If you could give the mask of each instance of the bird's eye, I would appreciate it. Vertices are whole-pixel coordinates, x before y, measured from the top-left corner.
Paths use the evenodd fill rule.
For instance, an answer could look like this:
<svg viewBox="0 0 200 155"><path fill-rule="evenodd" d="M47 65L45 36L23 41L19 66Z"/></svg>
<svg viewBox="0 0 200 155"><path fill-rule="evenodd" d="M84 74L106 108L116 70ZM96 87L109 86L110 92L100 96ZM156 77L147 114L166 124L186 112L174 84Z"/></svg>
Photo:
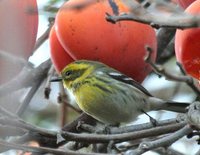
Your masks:
<svg viewBox="0 0 200 155"><path fill-rule="evenodd" d="M70 70L68 71L66 71L65 74L66 77L70 76L72 73L72 71Z"/></svg>

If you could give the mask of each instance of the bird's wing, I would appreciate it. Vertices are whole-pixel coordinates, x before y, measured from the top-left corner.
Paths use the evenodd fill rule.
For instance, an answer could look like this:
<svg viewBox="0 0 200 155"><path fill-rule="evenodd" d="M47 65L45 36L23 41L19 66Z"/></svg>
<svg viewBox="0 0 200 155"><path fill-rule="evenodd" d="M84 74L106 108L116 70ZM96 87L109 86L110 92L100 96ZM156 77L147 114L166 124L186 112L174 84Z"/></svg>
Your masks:
<svg viewBox="0 0 200 155"><path fill-rule="evenodd" d="M117 71L113 70L110 70L106 72L107 75L112 78L119 81L130 85L134 87L135 87L141 91L145 94L149 96L152 96L143 86L133 79Z"/></svg>

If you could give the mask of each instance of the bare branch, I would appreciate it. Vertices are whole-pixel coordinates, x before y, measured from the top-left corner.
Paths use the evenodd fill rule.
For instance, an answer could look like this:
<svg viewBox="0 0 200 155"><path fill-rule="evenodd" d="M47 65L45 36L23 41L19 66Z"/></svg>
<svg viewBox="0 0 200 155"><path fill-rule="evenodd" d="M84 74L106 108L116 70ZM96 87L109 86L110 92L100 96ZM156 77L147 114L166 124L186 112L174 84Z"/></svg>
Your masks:
<svg viewBox="0 0 200 155"><path fill-rule="evenodd" d="M47 99L49 99L49 97L51 90L51 82L50 81L55 72L54 66L52 65L51 64L50 70L49 70L47 78L45 87L44 92L44 97Z"/></svg>
<svg viewBox="0 0 200 155"><path fill-rule="evenodd" d="M166 54L164 54L169 52L165 51L165 50L173 38L175 33L175 29L161 28L160 28L157 33L157 58L156 62L160 63L164 63L166 61L163 61L163 57L166 57Z"/></svg>
<svg viewBox="0 0 200 155"><path fill-rule="evenodd" d="M192 103L188 108L188 112L187 115L188 119L188 123L194 127L195 129L199 130L200 128L200 102L196 102Z"/></svg>
<svg viewBox="0 0 200 155"><path fill-rule="evenodd" d="M25 67L16 77L7 83L3 85L0 86L0 96L3 96L10 93L20 89L29 87L30 86L36 81L43 81L47 74L51 64L51 62L52 61L48 60L46 61L36 68L32 69L28 68Z"/></svg>
<svg viewBox="0 0 200 155"><path fill-rule="evenodd" d="M1 138L5 138L9 136L20 136L24 135L27 131L23 129L16 127L4 125L0 125L0 136Z"/></svg>
<svg viewBox="0 0 200 155"><path fill-rule="evenodd" d="M61 104L60 109L60 125L62 128L65 124L67 119L67 111L68 107L66 103L65 105L65 102L60 101L62 102L59 104ZM65 97L66 97L66 94L62 83L59 83L59 89L60 93L59 94L60 98ZM70 106L74 108L72 109L77 109L72 106Z"/></svg>
<svg viewBox="0 0 200 155"><path fill-rule="evenodd" d="M115 143L132 140L143 138L151 137L154 136L158 136L164 134L170 133L176 131L181 128L185 125L185 122L180 123L171 125L167 125L162 127L156 127L152 129L148 129L140 131L134 132L125 133L121 134L106 135L92 134L77 134L66 132L61 132L62 137L66 139L67 141L71 140L81 142L100 143L107 143L110 141L115 141Z"/></svg>
<svg viewBox="0 0 200 155"><path fill-rule="evenodd" d="M198 95L200 95L200 90L195 86L193 78L189 76L184 75L180 76L182 75L175 75L170 73L165 70L162 66L154 64L154 63L151 58L151 55L153 51L149 46L146 47L147 53L148 51L146 58L145 56L145 61L150 64L153 69L158 75L163 76L168 80L179 82L183 82L187 83L190 88L193 89L194 92Z"/></svg>
<svg viewBox="0 0 200 155"><path fill-rule="evenodd" d="M15 54L8 53L10 52L0 50L0 56L4 59L5 59L11 63L15 65L16 64L20 64L22 67L28 64L28 61L21 57L17 56L13 55ZM31 64L30 62L29 66Z"/></svg>
<svg viewBox="0 0 200 155"><path fill-rule="evenodd" d="M109 134L116 134L132 132L139 131L146 129L150 129L155 127L150 121L149 123L145 123L136 125L125 126L119 127L106 127L108 131L109 129ZM91 125L85 124L81 124L79 128L83 129L85 131L92 133L105 133L105 128L99 129L101 127L95 127ZM173 124L179 123L184 121L186 120L171 119L167 119L169 120L157 121L157 127L159 126L163 126Z"/></svg>
<svg viewBox="0 0 200 155"><path fill-rule="evenodd" d="M2 147L6 147L8 150L8 148L14 150L12 149L19 150L24 150L22 151L37 153L44 154L48 153L60 155L111 155L111 154L95 153L83 153L75 151L66 150L62 151L63 150L49 148L43 147L36 147L21 145L0 140L0 146Z"/></svg>
<svg viewBox="0 0 200 155"><path fill-rule="evenodd" d="M125 21L129 20L130 21L134 21L150 25L155 28L165 27L168 28L177 28L182 29L195 27L199 27L200 25L199 20L200 22L200 17L198 16L190 15L185 13L179 9L174 5L157 1L155 1L151 3L148 4L150 5L142 5L135 1L129 1L125 0L123 1L129 8L129 12L124 13L119 15L111 15L107 13L107 18L106 16L107 21L114 23L121 21ZM163 6L166 9L162 9Z"/></svg>
<svg viewBox="0 0 200 155"><path fill-rule="evenodd" d="M145 152L156 148L169 146L170 145L172 144L179 139L188 134L192 132L192 129L188 126L190 125L186 125L186 126L179 130L175 132L170 135L154 141L150 142L144 142L140 144L139 148L133 151L129 154L138 155L139 155Z"/></svg>
<svg viewBox="0 0 200 155"><path fill-rule="evenodd" d="M53 27L54 21L56 19L52 18L49 18L49 26L46 31L41 35L43 36L40 36L40 39L39 37L35 45L33 52L34 52L48 39L50 30L51 30L52 25Z"/></svg>
<svg viewBox="0 0 200 155"><path fill-rule="evenodd" d="M22 116L22 115L28 106L31 100L36 92L40 86L42 82L42 80L40 81L35 82L30 90L23 101L20 105L16 111L16 113L18 116Z"/></svg>

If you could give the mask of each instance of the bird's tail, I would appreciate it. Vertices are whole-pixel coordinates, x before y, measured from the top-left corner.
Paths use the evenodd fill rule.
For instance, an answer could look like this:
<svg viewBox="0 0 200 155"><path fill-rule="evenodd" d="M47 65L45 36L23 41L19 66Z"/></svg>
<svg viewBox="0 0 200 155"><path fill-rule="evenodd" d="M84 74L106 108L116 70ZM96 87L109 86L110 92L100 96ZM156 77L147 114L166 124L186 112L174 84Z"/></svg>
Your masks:
<svg viewBox="0 0 200 155"><path fill-rule="evenodd" d="M171 111L175 112L184 113L188 110L185 109L191 104L189 103L170 101L167 101L153 97L150 97L149 100L149 110L164 110Z"/></svg>

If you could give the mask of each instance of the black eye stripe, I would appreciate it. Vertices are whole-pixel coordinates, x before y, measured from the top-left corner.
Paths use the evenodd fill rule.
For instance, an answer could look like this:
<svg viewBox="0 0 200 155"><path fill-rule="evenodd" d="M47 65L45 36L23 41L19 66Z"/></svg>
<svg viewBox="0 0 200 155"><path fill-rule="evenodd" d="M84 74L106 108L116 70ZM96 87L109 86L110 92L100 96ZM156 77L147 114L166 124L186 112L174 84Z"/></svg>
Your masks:
<svg viewBox="0 0 200 155"><path fill-rule="evenodd" d="M83 68L85 69L80 69L68 70L63 73L63 79L68 80L66 81L71 81L76 79L80 77L84 74L87 69L88 68Z"/></svg>
<svg viewBox="0 0 200 155"><path fill-rule="evenodd" d="M66 76L70 76L72 74L72 70L68 70L67 73L66 71L64 75Z"/></svg>

